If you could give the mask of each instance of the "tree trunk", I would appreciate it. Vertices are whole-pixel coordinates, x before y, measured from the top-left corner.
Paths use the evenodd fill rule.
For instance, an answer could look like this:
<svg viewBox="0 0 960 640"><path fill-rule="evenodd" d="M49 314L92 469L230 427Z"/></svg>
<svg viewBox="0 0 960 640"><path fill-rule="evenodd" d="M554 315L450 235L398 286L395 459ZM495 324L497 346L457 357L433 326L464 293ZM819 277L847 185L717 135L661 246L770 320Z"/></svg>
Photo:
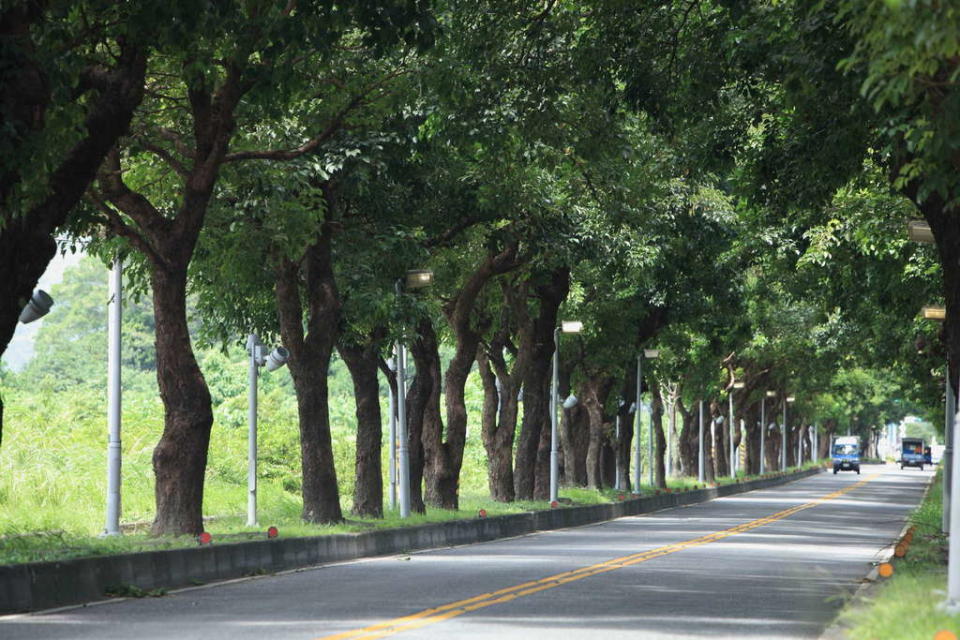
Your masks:
<svg viewBox="0 0 960 640"><path fill-rule="evenodd" d="M426 429L442 429L442 420L440 414L441 367L438 341L432 322L425 318L417 324L417 338L411 346L411 351L416 367L416 374L411 384L407 406L409 475L410 479L410 502L411 510L418 513L424 513L423 484L425 461L423 434Z"/></svg>
<svg viewBox="0 0 960 640"><path fill-rule="evenodd" d="M465 387L481 338L480 333L473 327L471 319L477 298L489 279L519 266L516 244L511 243L497 254L488 254L454 297L443 308L455 338L455 351L444 376L444 396L447 422L444 439L444 429L441 421L425 422L422 436L425 458L426 498L428 502L445 509L457 509L459 505L458 489L467 429L467 415L465 399Z"/></svg>
<svg viewBox="0 0 960 640"><path fill-rule="evenodd" d="M483 387L484 397L481 421L483 442L487 456L488 485L491 497L497 502L512 502L514 498L513 464L512 447L519 409L517 397L518 390L511 384L509 376L504 376L501 383L491 368L490 359L482 346L477 353L478 370Z"/></svg>
<svg viewBox="0 0 960 640"><path fill-rule="evenodd" d="M377 331L365 345L349 344L342 339L338 345L338 352L350 371L353 381L356 403L357 428L355 462L355 482L352 511L354 515L381 518L383 514L383 477L381 465L382 426L379 397L379 384L378 375L380 335L385 332Z"/></svg>
<svg viewBox="0 0 960 640"><path fill-rule="evenodd" d="M603 406L600 396L602 395L602 381L591 376L584 383L582 388L583 402L588 419L588 431L589 435L586 459L587 487L594 489L603 489L601 462L601 450L607 425L604 421Z"/></svg>
<svg viewBox="0 0 960 640"><path fill-rule="evenodd" d="M531 352L530 365L524 373L523 384L523 415L515 462L514 477L516 499L529 500L539 495L542 500L549 496L549 406L551 359L554 347L553 334L557 321L558 310L569 289L569 269L563 268L551 272L549 282L535 287L535 297L539 303L539 312L533 322L528 348ZM546 470L542 461L544 433L546 431ZM544 470L546 474L546 493L544 494Z"/></svg>
<svg viewBox="0 0 960 640"><path fill-rule="evenodd" d="M711 418L714 423L714 452L715 478L719 478L729 476L729 451L727 426L730 418L723 416L720 412L720 405L715 401L711 402L710 409Z"/></svg>
<svg viewBox="0 0 960 640"><path fill-rule="evenodd" d="M759 473L759 442L758 409L756 403L748 407L744 412L745 419L744 423L745 425L744 429L746 436L745 444L746 450L746 472L751 475L755 475Z"/></svg>
<svg viewBox="0 0 960 640"><path fill-rule="evenodd" d="M306 250L304 261L308 313L306 321L307 331L305 336L299 284L300 277L298 264L287 261L277 272L276 293L283 341L290 354L288 363L294 383L298 405L302 466L303 520L315 523L335 523L343 520L334 460L329 417L328 376L329 363L338 334L341 306L332 268L331 247L332 234L331 225L325 223L317 242Z"/></svg>
<svg viewBox="0 0 960 640"><path fill-rule="evenodd" d="M155 338L158 386L165 410L163 433L153 453L153 467L155 474L156 515L151 530L152 535L176 533L199 534L203 529L202 512L204 481L208 448L213 419L210 393L193 353L186 316L186 264L177 269L164 270L154 265L152 271L153 304L156 323Z"/></svg>
<svg viewBox="0 0 960 640"><path fill-rule="evenodd" d="M614 478L616 485L626 491L630 489L630 460L631 444L633 440L633 414L629 410L630 403L626 403L618 412L619 422L619 438L614 433L614 461L616 465L615 470L619 468L619 477Z"/></svg>
<svg viewBox="0 0 960 640"><path fill-rule="evenodd" d="M664 407L662 399L660 396L660 385L654 381L650 386L652 397L652 404L651 419L653 427L654 439L655 486L658 488L666 488L666 470L665 465L666 443L663 427Z"/></svg>
<svg viewBox="0 0 960 640"><path fill-rule="evenodd" d="M583 405L578 403L574 408L562 410L560 415L561 419L559 427L562 449L562 476L564 483L570 486L586 487L588 483L587 460L590 438L590 420L587 409Z"/></svg>
<svg viewBox="0 0 960 640"><path fill-rule="evenodd" d="M946 312L942 334L947 352L949 375L952 387L957 389L957 382L960 378L960 221L958 221L958 207L947 205L940 193L934 192L927 195L924 201L919 200L920 185L918 180L913 180L901 191L914 202L928 223L933 234L940 260L943 278L943 288Z"/></svg>
<svg viewBox="0 0 960 640"><path fill-rule="evenodd" d="M103 76L110 78L98 90L94 99L85 102L87 113L81 137L62 157L49 182L46 196L35 206L21 215L13 215L17 205L8 200L23 177L14 168L0 171L0 273L5 274L0 280L0 356L4 353L16 329L19 316L56 251L55 232L63 224L94 178L103 159L116 142L127 130L134 111L142 99L147 56L143 50L129 43L120 43L115 67ZM4 130L0 135L2 146L8 150L20 150L44 125L46 112L51 108L50 97L42 71L33 59L36 46L31 37L31 25L44 18L40 3L15 3L0 12L0 36L6 43L4 81L0 85L0 101L4 106ZM0 444L3 430L3 403L0 397Z"/></svg>

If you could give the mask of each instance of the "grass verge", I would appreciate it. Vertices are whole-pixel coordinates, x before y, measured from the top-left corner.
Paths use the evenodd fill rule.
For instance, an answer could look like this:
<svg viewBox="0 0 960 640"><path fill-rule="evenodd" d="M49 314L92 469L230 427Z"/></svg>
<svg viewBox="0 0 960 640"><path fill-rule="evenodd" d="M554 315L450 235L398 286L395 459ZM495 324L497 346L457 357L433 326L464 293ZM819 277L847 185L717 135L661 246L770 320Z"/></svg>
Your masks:
<svg viewBox="0 0 960 640"><path fill-rule="evenodd" d="M868 593L863 601L850 607L841 614L841 621L849 638L864 639L932 640L938 632L947 631L960 635L960 616L951 616L938 608L946 598L948 538L941 532L942 512L942 482L938 474L924 500L910 518L914 533L904 558L893 558L894 574Z"/></svg>
<svg viewBox="0 0 960 640"><path fill-rule="evenodd" d="M488 517L550 509L547 501L518 501L511 503L499 503L482 494L461 494L460 509L455 511L431 508L424 514L412 514L408 519L400 519L398 510L387 510L383 519L348 516L345 522L337 525L316 525L303 522L299 517L299 510L284 504L272 504L259 512L260 528L247 527L245 513L210 517L206 523L206 530L212 535L214 544L219 544L265 538L268 526L277 526L280 537L302 537L361 532L376 529L400 528L454 520L476 518L482 508ZM121 536L102 537L86 535L69 530L35 531L20 531L7 527L0 536L0 565L45 561L59 561L75 558L197 546L198 542L189 536L151 538L143 527ZM566 486L561 492L562 507L609 503L630 497L630 492L611 489L596 490ZM704 487L694 478L679 477L668 480L669 491L682 491ZM751 478L742 476L736 479L722 478L712 486L742 482ZM642 495L649 495L655 492L650 486L641 486ZM815 466L807 463L803 468Z"/></svg>

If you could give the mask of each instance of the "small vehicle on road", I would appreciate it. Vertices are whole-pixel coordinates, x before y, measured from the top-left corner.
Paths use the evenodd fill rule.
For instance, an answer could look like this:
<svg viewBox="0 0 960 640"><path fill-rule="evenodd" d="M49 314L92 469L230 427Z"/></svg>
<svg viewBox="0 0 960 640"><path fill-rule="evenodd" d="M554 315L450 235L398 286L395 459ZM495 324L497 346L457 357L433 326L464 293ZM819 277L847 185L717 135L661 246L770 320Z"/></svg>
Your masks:
<svg viewBox="0 0 960 640"><path fill-rule="evenodd" d="M835 474L842 470L854 471L860 475L860 439L856 436L839 436L834 439L832 450L833 473Z"/></svg>
<svg viewBox="0 0 960 640"><path fill-rule="evenodd" d="M904 437L901 441L901 447L900 468L903 469L907 466L913 466L917 467L922 471L926 460L924 454L925 447L924 440L920 438L910 438Z"/></svg>

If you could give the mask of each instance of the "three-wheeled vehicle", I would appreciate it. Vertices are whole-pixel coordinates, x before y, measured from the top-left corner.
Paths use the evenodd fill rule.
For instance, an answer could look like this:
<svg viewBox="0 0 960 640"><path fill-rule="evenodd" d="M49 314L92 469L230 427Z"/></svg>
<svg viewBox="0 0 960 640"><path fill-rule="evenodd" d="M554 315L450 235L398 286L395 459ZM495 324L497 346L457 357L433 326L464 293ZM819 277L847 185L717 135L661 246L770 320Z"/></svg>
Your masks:
<svg viewBox="0 0 960 640"><path fill-rule="evenodd" d="M846 470L855 471L858 475L860 472L860 439L856 436L839 436L834 439L832 450L833 473L835 474L842 470Z"/></svg>
<svg viewBox="0 0 960 640"><path fill-rule="evenodd" d="M924 440L920 438L910 438L904 437L901 441L901 449L900 468L902 469L907 466L915 466L922 470L925 463L924 448Z"/></svg>

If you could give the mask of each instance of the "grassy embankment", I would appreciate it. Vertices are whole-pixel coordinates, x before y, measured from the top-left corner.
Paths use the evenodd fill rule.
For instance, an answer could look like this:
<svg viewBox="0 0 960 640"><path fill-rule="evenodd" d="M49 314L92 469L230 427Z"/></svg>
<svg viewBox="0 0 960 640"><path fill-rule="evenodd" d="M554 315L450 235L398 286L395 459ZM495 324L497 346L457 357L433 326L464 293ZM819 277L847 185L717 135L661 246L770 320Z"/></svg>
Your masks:
<svg viewBox="0 0 960 640"><path fill-rule="evenodd" d="M122 519L128 533L120 537L98 538L104 524L106 449L104 392L38 387L12 389L6 396L4 441L0 450L0 564L5 564L193 545L190 537L155 539L147 537L144 526L131 531L131 523L149 523L154 511L151 453L162 428L162 407L149 383L124 395ZM260 400L259 532L246 527L246 401L242 357L207 363L207 372L220 396L215 398L215 421L205 488L204 513L211 517L206 526L216 542L262 536L269 525L277 526L281 536L319 535L476 517L482 507L490 516L550 508L545 502L494 503L488 496L484 452L476 423L470 426L461 483L461 510L454 512L435 509L403 521L394 509L383 520L349 516L353 488L354 422L352 397L345 391L331 404L336 465L346 523L335 526L307 525L301 521L299 449L295 401L284 383L265 381ZM619 492L563 488L560 495L578 505L617 501ZM472 385L468 397L472 416L479 416L480 390ZM676 478L669 485L677 490L695 485L695 479Z"/></svg>
<svg viewBox="0 0 960 640"><path fill-rule="evenodd" d="M841 614L841 620L849 638L864 639L932 640L938 632L947 631L960 635L960 615L952 616L939 609L946 594L948 540L941 531L942 511L942 483L938 475L922 503L910 517L910 522L914 529L904 557L892 560L894 574L869 592L863 602L856 603Z"/></svg>

